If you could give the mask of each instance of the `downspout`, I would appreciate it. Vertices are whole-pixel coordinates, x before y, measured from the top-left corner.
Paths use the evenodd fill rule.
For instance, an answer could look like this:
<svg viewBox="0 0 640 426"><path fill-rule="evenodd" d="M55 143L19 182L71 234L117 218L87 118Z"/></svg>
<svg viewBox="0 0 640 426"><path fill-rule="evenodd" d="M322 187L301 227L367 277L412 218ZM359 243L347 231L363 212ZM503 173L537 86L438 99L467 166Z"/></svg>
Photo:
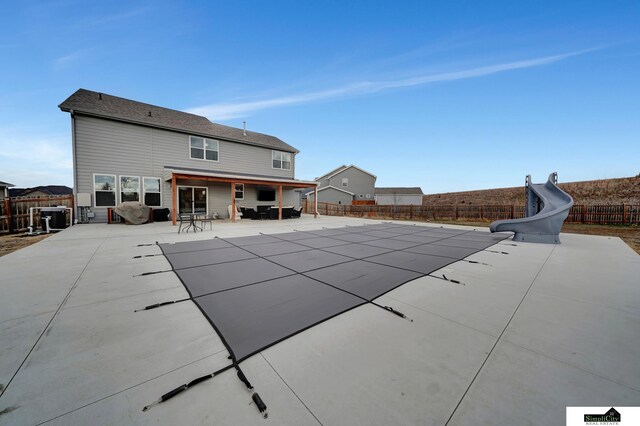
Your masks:
<svg viewBox="0 0 640 426"><path fill-rule="evenodd" d="M73 216L78 218L77 195L78 188L77 181L77 169L76 146L75 118L73 109L70 110L71 124L72 146L72 155L73 177L73 194L74 198L73 209L74 207Z"/></svg>

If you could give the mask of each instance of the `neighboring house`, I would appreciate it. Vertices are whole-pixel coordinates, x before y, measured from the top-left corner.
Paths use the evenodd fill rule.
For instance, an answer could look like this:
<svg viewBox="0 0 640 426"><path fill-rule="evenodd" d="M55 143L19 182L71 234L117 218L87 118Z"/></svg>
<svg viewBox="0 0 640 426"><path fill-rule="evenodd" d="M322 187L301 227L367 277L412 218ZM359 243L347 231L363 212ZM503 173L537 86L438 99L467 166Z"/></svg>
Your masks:
<svg viewBox="0 0 640 426"><path fill-rule="evenodd" d="M61 110L70 113L71 120L74 178L74 194L89 194L96 221L107 221L107 209L125 201L138 201L154 208L171 208L175 224L176 214L203 213L229 217L229 205L240 205L250 207L265 205L280 207L294 204L294 188L316 187L317 183L295 180L295 156L299 151L276 137L212 123L204 117L83 89L79 89L59 106Z"/></svg>
<svg viewBox="0 0 640 426"><path fill-rule="evenodd" d="M420 187L377 187L375 190L375 200L377 205L422 205L422 201L423 193Z"/></svg>
<svg viewBox="0 0 640 426"><path fill-rule="evenodd" d="M13 187L16 186L10 183L0 181L0 194L3 198L7 198L10 196L9 193L10 190L8 189Z"/></svg>
<svg viewBox="0 0 640 426"><path fill-rule="evenodd" d="M73 190L67 186L59 185L49 185L45 186L41 186L30 188L14 188L10 189L10 197L21 197L28 196L32 197L55 196L69 195L73 194Z"/></svg>
<svg viewBox="0 0 640 426"><path fill-rule="evenodd" d="M315 179L319 185L317 190L318 194L318 201L339 204L351 204L355 201L374 201L374 191L376 176L354 165L343 165L322 176ZM314 193L307 193L307 200L314 201Z"/></svg>

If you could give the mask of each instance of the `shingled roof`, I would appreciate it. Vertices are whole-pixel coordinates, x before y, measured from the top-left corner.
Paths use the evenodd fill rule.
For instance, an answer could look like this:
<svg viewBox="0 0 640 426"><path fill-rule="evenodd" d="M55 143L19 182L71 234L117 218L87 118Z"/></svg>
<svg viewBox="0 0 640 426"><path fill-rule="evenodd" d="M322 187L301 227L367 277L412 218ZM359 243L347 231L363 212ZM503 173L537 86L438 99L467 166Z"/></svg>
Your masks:
<svg viewBox="0 0 640 426"><path fill-rule="evenodd" d="M190 134L221 139L285 151L297 153L299 151L276 137L260 133L253 132L240 129L222 125L211 122L206 117L161 107L84 89L79 89L62 103L58 107L63 111L77 113L160 128L178 131Z"/></svg>
<svg viewBox="0 0 640 426"><path fill-rule="evenodd" d="M420 187L375 187L375 195L424 195Z"/></svg>

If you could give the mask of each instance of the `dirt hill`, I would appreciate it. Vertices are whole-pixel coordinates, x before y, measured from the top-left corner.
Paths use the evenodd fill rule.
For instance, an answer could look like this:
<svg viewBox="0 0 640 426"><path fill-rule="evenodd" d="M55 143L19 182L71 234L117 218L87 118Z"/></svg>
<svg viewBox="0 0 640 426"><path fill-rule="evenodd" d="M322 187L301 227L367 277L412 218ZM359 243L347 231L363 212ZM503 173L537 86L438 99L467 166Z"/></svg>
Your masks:
<svg viewBox="0 0 640 426"><path fill-rule="evenodd" d="M589 205L600 204L640 204L640 177L621 178L562 183L558 186L573 197L576 204L585 204ZM498 205L525 205L525 193L524 185L520 187L505 188L424 195L423 200L423 205L489 204Z"/></svg>

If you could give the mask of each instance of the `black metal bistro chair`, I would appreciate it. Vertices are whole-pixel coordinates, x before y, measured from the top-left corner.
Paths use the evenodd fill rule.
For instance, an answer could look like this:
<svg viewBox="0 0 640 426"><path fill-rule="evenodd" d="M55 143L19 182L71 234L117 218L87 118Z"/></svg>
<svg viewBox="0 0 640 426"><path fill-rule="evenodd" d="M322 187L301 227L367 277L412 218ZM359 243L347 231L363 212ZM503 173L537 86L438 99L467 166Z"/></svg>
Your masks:
<svg viewBox="0 0 640 426"><path fill-rule="evenodd" d="M183 228L188 232L188 230L192 227L193 223L191 215L187 214L178 214L177 217L179 224L178 233L180 233Z"/></svg>

